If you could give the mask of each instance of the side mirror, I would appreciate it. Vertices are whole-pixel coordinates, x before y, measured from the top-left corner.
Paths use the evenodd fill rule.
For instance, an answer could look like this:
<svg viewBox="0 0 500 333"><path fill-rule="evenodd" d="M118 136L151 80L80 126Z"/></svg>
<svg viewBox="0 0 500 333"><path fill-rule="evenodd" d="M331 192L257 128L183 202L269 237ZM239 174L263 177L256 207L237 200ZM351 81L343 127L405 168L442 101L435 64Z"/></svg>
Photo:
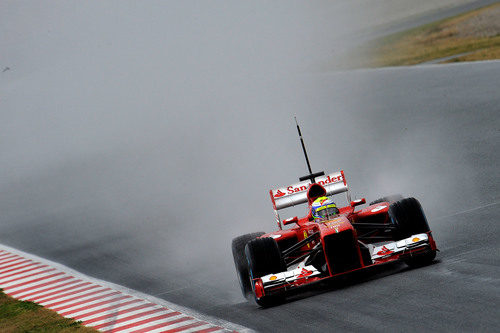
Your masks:
<svg viewBox="0 0 500 333"><path fill-rule="evenodd" d="M298 223L298 217L296 216L294 217L293 217L283 220L283 225L286 225L294 223Z"/></svg>
<svg viewBox="0 0 500 333"><path fill-rule="evenodd" d="M364 204L366 203L366 199L364 198L360 199L358 199L350 202L350 206L353 207Z"/></svg>

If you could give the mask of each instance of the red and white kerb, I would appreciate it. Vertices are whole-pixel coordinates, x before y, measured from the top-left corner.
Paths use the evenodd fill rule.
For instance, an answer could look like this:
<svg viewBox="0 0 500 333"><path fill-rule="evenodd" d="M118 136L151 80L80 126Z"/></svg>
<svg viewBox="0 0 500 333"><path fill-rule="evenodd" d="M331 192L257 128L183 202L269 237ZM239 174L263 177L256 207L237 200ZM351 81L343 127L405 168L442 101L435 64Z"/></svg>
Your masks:
<svg viewBox="0 0 500 333"><path fill-rule="evenodd" d="M0 245L0 287L7 294L17 299L35 302L55 311L65 317L72 318L96 329L103 332L197 332L201 333L214 332L248 331L246 328L220 320L201 315L167 302L115 285L93 279L57 264L46 261Z"/></svg>

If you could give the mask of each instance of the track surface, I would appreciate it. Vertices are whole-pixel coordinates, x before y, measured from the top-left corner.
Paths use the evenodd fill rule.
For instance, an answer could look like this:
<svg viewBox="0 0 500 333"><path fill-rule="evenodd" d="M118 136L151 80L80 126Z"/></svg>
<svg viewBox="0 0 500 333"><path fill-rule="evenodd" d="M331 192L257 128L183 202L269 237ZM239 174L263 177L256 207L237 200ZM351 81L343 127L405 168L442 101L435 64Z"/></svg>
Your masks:
<svg viewBox="0 0 500 333"><path fill-rule="evenodd" d="M84 184L90 179L98 179L121 200L122 185L128 178L113 178L115 168L131 167L123 156L106 156L103 161L84 161L2 188L2 224L0 242L62 263L88 274L133 288L260 331L388 330L435 331L498 331L500 324L500 254L499 161L500 96L497 91L500 80L500 61L493 62L356 71L301 78L301 98L290 95L284 100L275 100L276 104L309 102L300 106L309 111L301 116L309 121L303 129L314 168L324 168L328 171L344 168L353 193L373 201L378 196L400 192L416 196L421 201L441 252L432 266L412 270L397 264L335 284L323 285L292 297L288 303L265 310L243 300L239 293L230 253L230 238L246 232L275 229L273 216L265 188L294 182L304 171L292 124L268 126L267 116L275 125L290 115L286 112L233 120L262 122L262 131L283 131L284 142L274 142L275 150L242 145L248 155L241 155L240 163L275 158L284 162L277 166L269 164L253 166L253 174L249 175L248 165L240 174L237 164L210 175L218 179L215 183L206 178L212 188L199 188L200 197L193 192L194 199L206 198L205 203L215 208L205 210L206 218L192 210L195 222L186 225L186 219L177 220L178 215L189 217L189 211L180 212L165 223L149 223L154 205L124 207L118 212L107 212L95 201L89 195L83 205L72 204L67 189L87 191ZM238 202L223 194L235 191L235 186L246 188L248 194L237 193ZM59 212L43 211L44 205L57 206L51 199L61 203ZM141 197L138 192L130 195L146 202L155 201L154 197ZM104 168L111 160L113 167L111 172ZM238 154L237 150L224 153ZM238 207L228 212L227 207ZM240 127L244 135L250 134Z"/></svg>

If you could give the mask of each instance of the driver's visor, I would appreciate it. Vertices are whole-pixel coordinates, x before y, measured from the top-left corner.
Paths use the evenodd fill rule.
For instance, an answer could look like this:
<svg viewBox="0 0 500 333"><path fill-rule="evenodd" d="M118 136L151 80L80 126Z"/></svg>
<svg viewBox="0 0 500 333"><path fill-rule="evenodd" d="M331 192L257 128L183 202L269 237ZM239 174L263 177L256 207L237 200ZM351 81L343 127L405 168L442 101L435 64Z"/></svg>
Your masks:
<svg viewBox="0 0 500 333"><path fill-rule="evenodd" d="M334 215L338 213L338 210L334 204L331 204L331 205L319 207L320 208L316 209L316 215L322 218L329 216Z"/></svg>

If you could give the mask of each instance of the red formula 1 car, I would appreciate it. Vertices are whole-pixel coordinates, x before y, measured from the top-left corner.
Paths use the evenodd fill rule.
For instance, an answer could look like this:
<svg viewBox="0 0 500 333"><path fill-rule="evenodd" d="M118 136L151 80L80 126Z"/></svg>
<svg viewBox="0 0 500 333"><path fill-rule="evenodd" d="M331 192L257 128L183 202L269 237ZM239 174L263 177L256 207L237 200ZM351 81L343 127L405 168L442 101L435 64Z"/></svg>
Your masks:
<svg viewBox="0 0 500 333"><path fill-rule="evenodd" d="M252 233L235 238L232 242L232 250L238 276L242 291L245 296L253 295L259 305L267 306L283 299L286 295L287 291L330 278L384 263L400 260L411 266L417 266L431 263L435 257L437 249L420 203L414 198L405 198L401 196L385 197L374 201L367 207L360 209L356 207L366 203L365 198L351 201L347 183L343 171L326 175L322 172L300 178L301 182L290 186L271 190L270 194L277 220L279 230L271 233ZM335 216L319 221L312 216L311 205L319 197L336 195L344 191L347 195L348 206L340 208ZM278 213L280 209L307 203L307 215L301 218L293 217L281 221ZM282 225L292 226L285 230Z"/></svg>

